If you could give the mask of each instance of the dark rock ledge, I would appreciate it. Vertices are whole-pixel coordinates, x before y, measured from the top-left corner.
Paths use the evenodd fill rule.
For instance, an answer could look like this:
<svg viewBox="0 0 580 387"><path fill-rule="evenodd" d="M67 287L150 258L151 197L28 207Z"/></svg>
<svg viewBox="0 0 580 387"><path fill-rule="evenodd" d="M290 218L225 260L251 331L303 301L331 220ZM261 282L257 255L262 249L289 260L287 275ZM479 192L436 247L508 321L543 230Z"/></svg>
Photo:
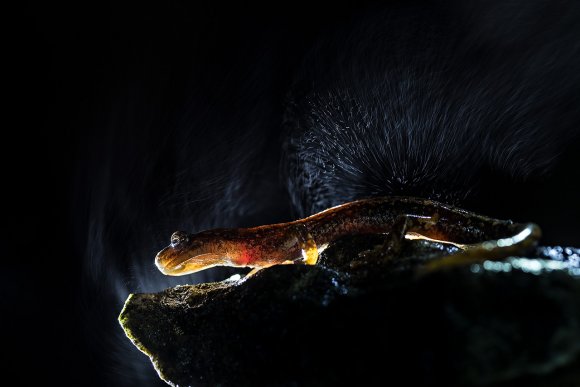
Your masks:
<svg viewBox="0 0 580 387"><path fill-rule="evenodd" d="M376 251L359 256L359 252L372 249L383 241L379 235L344 238L324 252L317 266L283 265L269 268L244 281L229 281L177 287L155 294L133 294L127 300L119 319L127 335L139 349L150 357L161 378L173 385L215 386L266 385L294 386L315 385L355 385L490 386L580 386L580 248L541 247L526 256L447 269L418 277L413 269L423 261L448 254L451 248L434 242L408 241L399 258L385 259Z"/></svg>

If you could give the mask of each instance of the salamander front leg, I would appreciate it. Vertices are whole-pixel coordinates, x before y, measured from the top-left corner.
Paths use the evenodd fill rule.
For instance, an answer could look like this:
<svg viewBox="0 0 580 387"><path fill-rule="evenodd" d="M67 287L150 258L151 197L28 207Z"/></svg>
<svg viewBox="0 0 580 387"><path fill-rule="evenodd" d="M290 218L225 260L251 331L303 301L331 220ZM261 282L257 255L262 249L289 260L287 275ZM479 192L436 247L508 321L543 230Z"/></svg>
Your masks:
<svg viewBox="0 0 580 387"><path fill-rule="evenodd" d="M305 241L301 245L302 254L304 259L305 264L310 265L315 265L318 260L318 247L310 233L308 233Z"/></svg>
<svg viewBox="0 0 580 387"><path fill-rule="evenodd" d="M312 235L309 231L302 223L298 225L294 226L293 230L295 240L298 244L301 251L302 259L294 263L303 263L309 265L315 265L318 260L318 246Z"/></svg>
<svg viewBox="0 0 580 387"><path fill-rule="evenodd" d="M249 272L245 275L244 280L249 278L253 276L260 271L266 268L276 265L277 264L274 264L266 266L255 267ZM289 260L287 260L279 264L287 265L285 264L293 264L296 262Z"/></svg>
<svg viewBox="0 0 580 387"><path fill-rule="evenodd" d="M253 276L261 270L264 268L262 267L258 267L254 268L249 272L245 275L244 279L247 279Z"/></svg>

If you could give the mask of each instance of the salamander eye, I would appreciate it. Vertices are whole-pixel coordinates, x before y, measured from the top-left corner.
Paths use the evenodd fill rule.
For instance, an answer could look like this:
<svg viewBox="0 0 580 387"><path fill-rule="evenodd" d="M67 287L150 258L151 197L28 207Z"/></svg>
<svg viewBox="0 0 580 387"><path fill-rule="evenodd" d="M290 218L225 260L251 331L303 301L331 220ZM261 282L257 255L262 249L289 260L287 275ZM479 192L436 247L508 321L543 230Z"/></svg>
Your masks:
<svg viewBox="0 0 580 387"><path fill-rule="evenodd" d="M188 236L185 232L179 231L175 231L171 236L170 242L173 248L180 246L179 245L188 241Z"/></svg>

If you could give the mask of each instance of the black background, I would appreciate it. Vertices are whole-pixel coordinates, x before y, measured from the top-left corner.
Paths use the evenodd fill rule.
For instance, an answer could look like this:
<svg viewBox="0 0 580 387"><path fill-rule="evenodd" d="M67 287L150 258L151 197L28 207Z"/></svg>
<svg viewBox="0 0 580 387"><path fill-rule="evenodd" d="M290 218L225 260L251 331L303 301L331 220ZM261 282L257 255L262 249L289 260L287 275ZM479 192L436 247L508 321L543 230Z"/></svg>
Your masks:
<svg viewBox="0 0 580 387"><path fill-rule="evenodd" d="M83 256L87 248L86 219L94 187L91 183L95 149L102 153L103 162L112 157L101 145L108 136L117 136L120 142L140 144L161 140L189 114L202 114L188 106L198 93L208 97L211 116L240 113L235 104L247 90L247 78L267 97L273 138L279 133L275 125L281 119L283 99L295 69L317 35L345 23L369 4L314 5L282 4L260 5L193 4L175 1L161 4L91 2L30 5L22 11L20 21L12 30L9 39L15 50L9 57L17 69L5 75L17 84L12 97L21 107L15 111L17 124L5 127L10 134L3 142L4 188L6 195L4 225L2 327L10 353L3 375L24 383L51 381L65 385L132 385L133 379L124 379L124 370L115 367L105 346L94 347L94 340L102 340L102 331L92 340L83 315ZM465 206L499 218L532 219L543 226L547 243L580 244L579 210L577 188L580 177L579 145L577 136L563 151L552 172L546 177L520 183L492 173L481 178L485 183ZM281 193L280 204L272 204L272 220L290 217L286 199ZM95 303L106 302L106 295L89 293ZM113 150L116 162L123 162L118 150ZM166 169L161 168L157 173L162 183ZM148 151L155 152L155 146L147 145Z"/></svg>
<svg viewBox="0 0 580 387"><path fill-rule="evenodd" d="M14 66L9 75L14 84L13 97L19 107L14 112L17 124L8 128L3 154L4 178L10 188L5 202L4 265L2 270L3 306L2 328L10 355L3 366L5 378L18 384L53 383L60 385L134 385L136 381L123 377L125 370L114 362L114 348L94 344L107 339L102 327L95 326L95 337L91 337L91 326L86 320L86 299L83 295L83 261L87 245L86 218L93 188L90 173L98 170L98 165L87 169L91 155L102 150L106 136L118 136L120 141L131 141L131 136L161 138L188 113L188 104L196 93L203 94L227 115L234 97L241 94L241 84L258 64L263 70L251 80L260 88L266 88L279 124L282 101L292 73L315 35L321 30L348 18L358 7L353 4L335 5L256 4L250 5L173 1L165 3L129 2L87 2L33 3L20 10L9 39L10 61ZM107 304L107 295L90 292L90 302ZM132 353L126 356L137 356L155 374L144 355ZM104 150L102 161L116 156ZM153 378L150 384L165 384ZM289 205L284 202L280 217ZM105 329L120 329L117 325Z"/></svg>

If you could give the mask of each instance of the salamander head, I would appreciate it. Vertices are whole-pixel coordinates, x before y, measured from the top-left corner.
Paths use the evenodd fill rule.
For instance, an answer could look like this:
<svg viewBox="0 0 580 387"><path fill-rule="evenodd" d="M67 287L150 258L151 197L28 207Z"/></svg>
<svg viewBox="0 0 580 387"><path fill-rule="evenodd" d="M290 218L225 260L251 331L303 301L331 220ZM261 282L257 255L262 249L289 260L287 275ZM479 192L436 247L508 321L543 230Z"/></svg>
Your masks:
<svg viewBox="0 0 580 387"><path fill-rule="evenodd" d="M215 250L216 242L216 236L214 232L203 232L191 235L180 231L172 233L170 245L165 248L158 253L155 259L156 266L163 274L175 276L184 275L203 270L218 265L226 264L226 258L222 254L218 254Z"/></svg>

